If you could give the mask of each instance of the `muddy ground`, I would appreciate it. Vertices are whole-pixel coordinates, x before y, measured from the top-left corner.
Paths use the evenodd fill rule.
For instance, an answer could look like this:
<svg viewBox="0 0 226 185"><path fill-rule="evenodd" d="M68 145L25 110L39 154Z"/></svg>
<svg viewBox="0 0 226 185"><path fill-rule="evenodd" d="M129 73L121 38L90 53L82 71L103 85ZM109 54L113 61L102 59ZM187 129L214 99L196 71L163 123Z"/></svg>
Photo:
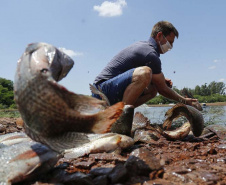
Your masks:
<svg viewBox="0 0 226 185"><path fill-rule="evenodd" d="M68 175L78 172L92 176L93 184L135 184L144 185L159 184L168 185L187 184L191 185L196 184L214 184L221 185L226 184L226 139L221 139L214 133L210 133L201 138L196 138L190 135L184 141L169 141L162 137L156 141L153 140L148 143L136 143L133 147L118 153L110 154L91 154L87 156L71 160L61 158L58 163ZM22 122L16 118L0 118L0 134L4 134L19 131L23 131ZM135 151L138 152L137 156L142 158L146 157L145 161L148 166L148 170L142 169L138 166L132 164L132 158L129 163L127 158L131 158L130 154ZM36 184L42 184L45 180L41 177L35 180ZM95 168L103 169L101 174L98 175L93 172ZM109 173L105 168L115 169ZM72 182L70 184L77 184ZM30 182L31 184L35 182ZM86 184L91 184L90 182Z"/></svg>

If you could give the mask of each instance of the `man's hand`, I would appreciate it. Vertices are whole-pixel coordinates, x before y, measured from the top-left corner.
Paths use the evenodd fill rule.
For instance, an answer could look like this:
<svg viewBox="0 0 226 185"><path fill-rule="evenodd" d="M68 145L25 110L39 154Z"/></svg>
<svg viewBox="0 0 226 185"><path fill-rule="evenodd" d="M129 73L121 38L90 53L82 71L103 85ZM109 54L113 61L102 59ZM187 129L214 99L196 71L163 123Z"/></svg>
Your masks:
<svg viewBox="0 0 226 185"><path fill-rule="evenodd" d="M172 79L165 78L165 82L168 87L172 88L173 84L174 83L170 80Z"/></svg>
<svg viewBox="0 0 226 185"><path fill-rule="evenodd" d="M199 101L196 99L189 98L185 98L185 102L184 103L188 105L193 106L194 103Z"/></svg>

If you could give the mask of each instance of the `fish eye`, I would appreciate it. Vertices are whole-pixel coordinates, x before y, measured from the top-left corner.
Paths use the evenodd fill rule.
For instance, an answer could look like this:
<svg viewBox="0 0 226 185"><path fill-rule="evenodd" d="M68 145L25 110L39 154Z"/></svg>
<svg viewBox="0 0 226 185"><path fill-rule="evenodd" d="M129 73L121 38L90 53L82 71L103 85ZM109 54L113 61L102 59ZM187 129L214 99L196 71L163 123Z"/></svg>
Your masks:
<svg viewBox="0 0 226 185"><path fill-rule="evenodd" d="M42 73L47 73L49 70L46 68L44 68L39 71Z"/></svg>

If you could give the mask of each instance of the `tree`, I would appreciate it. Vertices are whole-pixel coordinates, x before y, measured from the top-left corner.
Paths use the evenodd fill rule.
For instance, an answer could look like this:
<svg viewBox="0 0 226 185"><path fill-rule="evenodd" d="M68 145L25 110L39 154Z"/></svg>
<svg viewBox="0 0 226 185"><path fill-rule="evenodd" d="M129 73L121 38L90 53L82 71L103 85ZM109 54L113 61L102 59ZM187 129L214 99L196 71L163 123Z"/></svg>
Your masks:
<svg viewBox="0 0 226 185"><path fill-rule="evenodd" d="M13 91L13 81L5 79L6 78L0 78L0 85L1 85L6 88L9 90L7 91Z"/></svg>
<svg viewBox="0 0 226 185"><path fill-rule="evenodd" d="M14 104L15 104L14 99L13 86L13 82L9 80L2 78L0 78L0 103L2 106L3 107L7 108Z"/></svg>
<svg viewBox="0 0 226 185"><path fill-rule="evenodd" d="M201 95L201 90L200 86L197 85L195 88L194 93L194 95Z"/></svg>

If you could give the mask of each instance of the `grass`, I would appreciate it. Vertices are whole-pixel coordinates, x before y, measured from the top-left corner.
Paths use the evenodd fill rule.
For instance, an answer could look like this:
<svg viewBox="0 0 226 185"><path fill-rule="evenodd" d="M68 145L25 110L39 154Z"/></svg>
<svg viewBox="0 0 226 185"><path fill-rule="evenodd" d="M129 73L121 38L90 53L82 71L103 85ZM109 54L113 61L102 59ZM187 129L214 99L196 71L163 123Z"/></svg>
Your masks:
<svg viewBox="0 0 226 185"><path fill-rule="evenodd" d="M0 118L4 118L2 117L7 118L5 117L10 118L16 118L20 117L20 114L18 110L16 109L0 109Z"/></svg>

